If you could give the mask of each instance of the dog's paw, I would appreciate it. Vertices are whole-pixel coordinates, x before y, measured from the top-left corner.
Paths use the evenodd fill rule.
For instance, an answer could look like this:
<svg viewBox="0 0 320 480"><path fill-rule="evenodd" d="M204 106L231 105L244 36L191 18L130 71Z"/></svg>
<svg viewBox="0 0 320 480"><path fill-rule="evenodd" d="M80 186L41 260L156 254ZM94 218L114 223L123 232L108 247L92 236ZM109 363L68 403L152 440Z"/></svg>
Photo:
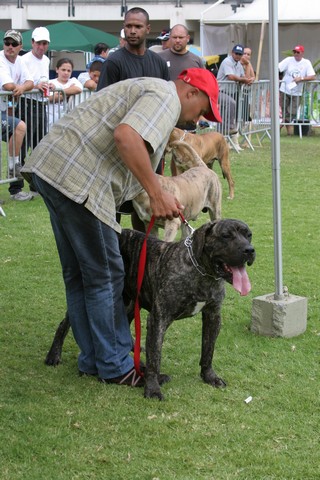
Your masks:
<svg viewBox="0 0 320 480"><path fill-rule="evenodd" d="M45 359L44 363L49 366L54 366L54 367L60 364L61 362L61 356L57 353L56 353L49 351Z"/></svg>
<svg viewBox="0 0 320 480"><path fill-rule="evenodd" d="M144 397L147 398L155 398L159 400L164 400L164 397L161 391L159 384L156 382L152 382L152 384L151 384L146 381L146 383L144 389Z"/></svg>
<svg viewBox="0 0 320 480"><path fill-rule="evenodd" d="M211 369L204 372L201 372L201 376L204 382L207 383L213 387L218 388L225 388L226 386L226 384L222 378L218 377L214 371L214 370Z"/></svg>
<svg viewBox="0 0 320 480"><path fill-rule="evenodd" d="M161 392L154 392L146 391L145 389L144 396L145 398L152 399L150 398L158 399L160 401L164 400L164 396Z"/></svg>

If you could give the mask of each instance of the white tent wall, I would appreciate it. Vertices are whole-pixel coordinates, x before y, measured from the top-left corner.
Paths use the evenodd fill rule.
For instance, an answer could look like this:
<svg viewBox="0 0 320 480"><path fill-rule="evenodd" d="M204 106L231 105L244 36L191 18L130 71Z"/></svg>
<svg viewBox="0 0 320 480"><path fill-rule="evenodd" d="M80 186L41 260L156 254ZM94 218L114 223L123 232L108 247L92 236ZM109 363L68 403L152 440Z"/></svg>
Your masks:
<svg viewBox="0 0 320 480"><path fill-rule="evenodd" d="M230 52L233 46L237 43L241 43L250 47L253 51L252 60L255 69L257 64L261 30L261 23L253 23L243 24L235 23L227 25L204 25L204 30L203 51L204 55L225 54ZM305 46L305 57L309 59L313 63L320 58L320 51L318 43L314 40L320 37L320 19L318 23L306 23L284 24L279 24L279 60L283 59L285 55L283 52L290 50L297 44L301 44ZM259 79L269 79L268 42L268 25L266 23L262 49Z"/></svg>
<svg viewBox="0 0 320 480"><path fill-rule="evenodd" d="M203 55L219 55L229 53L231 50L233 45L242 42L243 36L243 26L239 24L231 24L222 26L206 25L204 27L203 50Z"/></svg>
<svg viewBox="0 0 320 480"><path fill-rule="evenodd" d="M287 24L283 24L279 26L279 44L280 48L279 57L280 61L284 58L283 51L292 49L295 45L302 44L305 48L305 52L304 56L310 60L313 63L320 58L320 50L318 40L320 37L320 18L318 23L298 23L289 25Z"/></svg>

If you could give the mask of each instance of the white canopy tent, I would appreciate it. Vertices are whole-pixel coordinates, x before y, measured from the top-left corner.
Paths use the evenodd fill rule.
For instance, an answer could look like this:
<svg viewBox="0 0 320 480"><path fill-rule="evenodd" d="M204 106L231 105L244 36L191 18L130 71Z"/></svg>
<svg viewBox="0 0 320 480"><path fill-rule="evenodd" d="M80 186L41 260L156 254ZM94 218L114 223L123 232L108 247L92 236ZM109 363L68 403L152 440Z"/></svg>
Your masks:
<svg viewBox="0 0 320 480"><path fill-rule="evenodd" d="M268 55L268 37L269 33L268 22L268 0L254 0L251 4L247 4L243 7L239 7L234 14L230 8L230 15L223 18L217 18L221 16L216 14L218 8L208 8L203 13L203 23L202 50L204 55L221 54L229 53L235 43L240 43L250 46L253 51L252 62L255 68L257 64L262 25L265 24L264 37L261 52L261 68L259 74L259 79L269 78ZM291 49L297 44L303 44L306 50L304 55L313 62L320 58L318 39L320 35L320 1L310 0L278 0L279 44L279 59L285 58L284 52Z"/></svg>

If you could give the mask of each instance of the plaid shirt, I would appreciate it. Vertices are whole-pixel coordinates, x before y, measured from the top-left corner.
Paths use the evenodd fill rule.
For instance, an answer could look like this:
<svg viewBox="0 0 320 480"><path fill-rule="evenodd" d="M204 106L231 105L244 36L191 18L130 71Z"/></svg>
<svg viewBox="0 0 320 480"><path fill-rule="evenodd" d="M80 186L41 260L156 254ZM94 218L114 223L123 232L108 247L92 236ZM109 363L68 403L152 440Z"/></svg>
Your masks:
<svg viewBox="0 0 320 480"><path fill-rule="evenodd" d="M159 163L171 131L177 122L180 114L181 107L174 83L154 78L135 78L116 83L96 93L52 126L50 132L46 135L28 158L22 171L35 173L44 180L72 200L80 204L84 204L100 220L119 232L122 230L115 220L116 209L125 201L133 199L143 190L141 185L121 160L113 138L114 129L120 124L128 124L147 142L151 145L153 152L149 155L154 171Z"/></svg>

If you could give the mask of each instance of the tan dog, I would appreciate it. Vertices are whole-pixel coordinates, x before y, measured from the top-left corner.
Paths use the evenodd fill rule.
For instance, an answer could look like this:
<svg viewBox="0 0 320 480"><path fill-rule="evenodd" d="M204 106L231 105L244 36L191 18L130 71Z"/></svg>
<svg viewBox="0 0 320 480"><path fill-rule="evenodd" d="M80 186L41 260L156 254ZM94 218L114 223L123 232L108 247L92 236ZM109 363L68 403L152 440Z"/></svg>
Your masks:
<svg viewBox="0 0 320 480"><path fill-rule="evenodd" d="M191 134L175 127L170 135L166 150L167 153L172 152L173 156L173 161L175 161L174 157L178 154L180 146L176 142L174 151L172 147L173 142L181 141L191 145L207 166L211 168L216 158L218 160L223 174L223 177L227 179L229 187L229 199L234 199L234 181L231 174L229 155L229 147L223 135L217 132L212 132L201 134ZM177 172L174 172L174 167L171 166L172 175L179 174L191 167L183 167L181 164L181 168L177 168Z"/></svg>
<svg viewBox="0 0 320 480"><path fill-rule="evenodd" d="M210 221L221 219L221 206L222 190L221 183L217 174L208 168L200 158L198 158L198 166L186 171L180 175L173 177L158 175L159 181L163 189L173 194L178 201L184 206L183 216L187 221L196 219L203 209L209 210ZM157 221L153 230L153 234L157 234L158 227L164 228L164 241L174 241L180 226L182 231L182 238L186 238L189 233L186 226L180 217L172 220ZM150 221L152 212L150 206L149 198L146 192L141 192L133 201L133 205L140 219L147 225Z"/></svg>

